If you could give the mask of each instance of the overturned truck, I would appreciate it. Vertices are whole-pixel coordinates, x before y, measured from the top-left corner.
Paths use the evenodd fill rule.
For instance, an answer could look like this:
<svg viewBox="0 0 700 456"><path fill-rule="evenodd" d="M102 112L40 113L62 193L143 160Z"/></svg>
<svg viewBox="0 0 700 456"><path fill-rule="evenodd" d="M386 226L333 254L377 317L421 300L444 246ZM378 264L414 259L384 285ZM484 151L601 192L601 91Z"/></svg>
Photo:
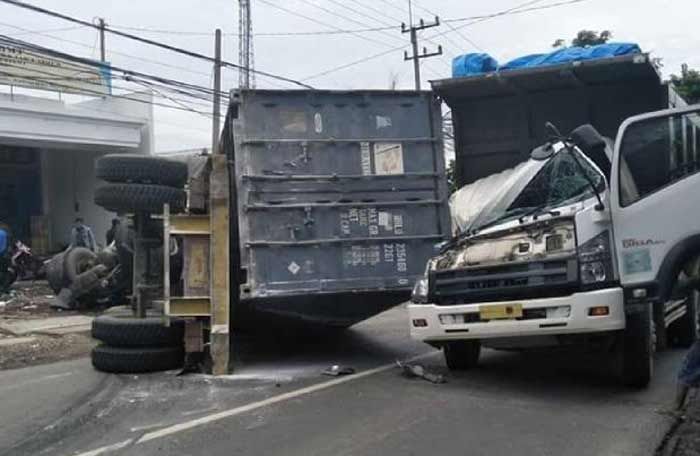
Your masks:
<svg viewBox="0 0 700 456"><path fill-rule="evenodd" d="M229 371L229 339L233 331L280 331L311 325L343 329L407 300L414 283L438 244L450 236L440 103L430 92L362 91L287 91L243 90L233 94L219 145L198 174L189 177L186 197L182 179L163 181L176 166L165 160L147 157L149 173L127 163L131 157L111 156L97 163L99 168L114 170L98 174L109 182L95 193L98 204L118 213L130 214L133 221L133 310L96 319L93 334L105 343L93 352L93 363L100 369L117 372L166 368L182 362L183 353L211 353L214 374Z"/></svg>

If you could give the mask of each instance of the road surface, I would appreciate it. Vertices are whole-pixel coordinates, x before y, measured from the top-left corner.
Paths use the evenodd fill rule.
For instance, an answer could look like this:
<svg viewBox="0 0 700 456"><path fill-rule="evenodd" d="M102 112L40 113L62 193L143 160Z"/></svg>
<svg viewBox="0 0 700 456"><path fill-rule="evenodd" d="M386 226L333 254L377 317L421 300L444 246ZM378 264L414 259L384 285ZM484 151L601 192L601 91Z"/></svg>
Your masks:
<svg viewBox="0 0 700 456"><path fill-rule="evenodd" d="M305 455L501 455L652 455L673 422L670 412L674 391L674 375L684 352L676 350L659 354L655 379L647 390L634 391L621 388L604 371L602 360L561 354L522 354L484 350L480 368L468 372L448 375L448 384L435 384L403 377L393 364L396 359L416 358L427 368L447 374L441 354L408 338L405 309L398 307L331 339L291 340L287 338L252 350L250 341L238 341L237 373L221 378L199 375L177 376L175 372L135 376L105 375L92 371L86 360L0 373L0 396L3 402L0 423L0 454L16 455L35 454L60 455ZM334 378L319 375L330 364L345 364L357 369L357 375Z"/></svg>

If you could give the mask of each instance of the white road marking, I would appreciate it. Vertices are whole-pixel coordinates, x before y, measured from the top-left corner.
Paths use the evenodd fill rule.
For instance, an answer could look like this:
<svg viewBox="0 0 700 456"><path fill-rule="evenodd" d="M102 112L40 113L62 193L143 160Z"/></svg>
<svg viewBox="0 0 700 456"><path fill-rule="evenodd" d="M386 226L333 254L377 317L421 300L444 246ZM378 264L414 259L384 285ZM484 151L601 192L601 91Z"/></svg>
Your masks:
<svg viewBox="0 0 700 456"><path fill-rule="evenodd" d="M31 385L36 383L40 383L48 380L52 380L73 375L75 372L72 371L59 374L54 374L39 378L25 381L19 383L4 387L0 387L0 392L8 391L14 389L20 388L24 388L28 385Z"/></svg>
<svg viewBox="0 0 700 456"><path fill-rule="evenodd" d="M356 380L396 368L396 363L392 362L366 371L328 381L275 396L267 399L184 422L145 434L137 440L131 439L83 453L75 454L73 456L96 456L123 448L131 443L138 444L161 438L197 427L257 409L282 402ZM403 362L412 362L439 354L438 350L410 358Z"/></svg>
<svg viewBox="0 0 700 456"><path fill-rule="evenodd" d="M352 375L346 376L279 395L263 400L249 404L177 424L166 428L143 435L136 443L142 443L161 438L200 426L248 412L257 409L292 399L366 377L392 369L396 368L396 363L390 363L385 365ZM411 362L434 355L438 352L431 352L426 354L421 355L411 358L406 362Z"/></svg>
<svg viewBox="0 0 700 456"><path fill-rule="evenodd" d="M123 448L127 446L132 443L135 439L129 439L114 444L105 446L83 453L75 454L75 456L97 456L103 454L107 452L115 451Z"/></svg>

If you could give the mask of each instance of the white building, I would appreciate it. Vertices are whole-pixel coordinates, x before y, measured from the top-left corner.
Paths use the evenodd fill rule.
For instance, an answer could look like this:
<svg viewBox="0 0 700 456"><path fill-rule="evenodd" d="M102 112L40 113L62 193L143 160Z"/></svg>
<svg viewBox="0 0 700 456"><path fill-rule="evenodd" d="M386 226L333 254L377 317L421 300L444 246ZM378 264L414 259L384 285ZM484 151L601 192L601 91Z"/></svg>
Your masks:
<svg viewBox="0 0 700 456"><path fill-rule="evenodd" d="M154 146L152 96L148 93L127 94L130 99L113 97L95 98L80 103L68 104L60 101L19 95L0 94L0 221L9 224L15 237L23 240L40 252L57 251L68 243L72 224L76 217L81 216L92 227L99 244L105 244L104 236L113 215L96 206L93 201L93 190L99 184L94 174L94 159L106 153L133 153L152 154Z"/></svg>

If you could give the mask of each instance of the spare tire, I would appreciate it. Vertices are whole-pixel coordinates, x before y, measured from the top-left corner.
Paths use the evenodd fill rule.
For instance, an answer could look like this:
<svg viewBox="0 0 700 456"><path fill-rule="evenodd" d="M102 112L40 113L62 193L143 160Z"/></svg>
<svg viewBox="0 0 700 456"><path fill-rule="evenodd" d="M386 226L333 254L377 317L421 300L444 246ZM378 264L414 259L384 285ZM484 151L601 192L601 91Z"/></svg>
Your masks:
<svg viewBox="0 0 700 456"><path fill-rule="evenodd" d="M181 346L173 347L142 347L134 348L114 347L106 345L99 345L92 350L91 358L93 366L98 370L106 372L117 373L136 373L153 372L174 369L182 367L184 360L184 351Z"/></svg>
<svg viewBox="0 0 700 456"><path fill-rule="evenodd" d="M129 183L156 184L180 188L186 184L188 175L187 164L162 158L144 155L126 154L112 154L99 157L95 163L96 176L108 182L117 183Z"/></svg>
<svg viewBox="0 0 700 456"><path fill-rule="evenodd" d="M184 336L184 321L180 319L171 319L170 326L165 327L162 316L149 315L144 318L136 318L131 313L118 314L102 315L95 318L92 323L92 337L103 342L108 345L123 347L162 346L169 346L182 345Z"/></svg>
<svg viewBox="0 0 700 456"><path fill-rule="evenodd" d="M49 286L56 295L66 286L64 263L64 253L59 253L46 262L46 276Z"/></svg>
<svg viewBox="0 0 700 456"><path fill-rule="evenodd" d="M65 278L68 284L71 284L77 280L78 276L94 267L97 262L97 255L89 249L82 247L74 247L64 254L65 256L63 262Z"/></svg>
<svg viewBox="0 0 700 456"><path fill-rule="evenodd" d="M158 214L162 213L164 204L169 204L171 212L180 212L185 208L186 196L184 190L160 185L134 184L123 184L111 183L96 189L94 199L96 204L112 212L123 213L145 212Z"/></svg>

